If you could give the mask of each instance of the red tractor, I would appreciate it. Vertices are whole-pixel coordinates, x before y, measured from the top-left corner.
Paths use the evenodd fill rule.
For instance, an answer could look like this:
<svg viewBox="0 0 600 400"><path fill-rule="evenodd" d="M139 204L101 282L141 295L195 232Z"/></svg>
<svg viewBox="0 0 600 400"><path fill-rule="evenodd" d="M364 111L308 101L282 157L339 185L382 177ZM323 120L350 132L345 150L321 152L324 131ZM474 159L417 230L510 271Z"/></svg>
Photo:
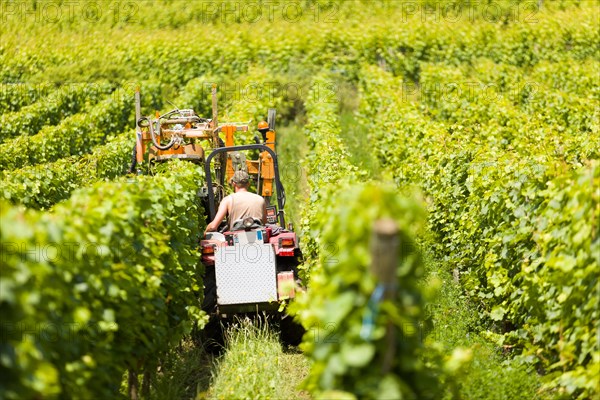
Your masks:
<svg viewBox="0 0 600 400"><path fill-rule="evenodd" d="M231 177L236 170L245 170L253 180L251 187L267 201L267 222L264 226L261 221L248 217L239 221L233 221L233 229L229 229L229 224L223 222L221 231L207 234L201 242L202 252L202 261L206 269L206 285L204 309L223 317L233 314L264 311L277 312L280 308L280 303L295 296L297 276L301 255L297 236L290 224L286 226L284 210L285 202L285 193L280 177L278 160L275 150L274 110L269 110L269 123L258 124L262 138L255 137L257 144L234 146L227 145L213 150L205 160L206 187L214 190L204 190L208 213L208 221L212 220L216 213L218 194L222 193L222 184L213 184L211 161L226 154L227 172L221 176ZM255 160L245 154L249 153L257 155ZM271 204L272 198L276 199L275 204ZM226 142L231 142L230 138L226 138Z"/></svg>
<svg viewBox="0 0 600 400"><path fill-rule="evenodd" d="M140 117L140 96L136 93L136 111L137 123L135 157L132 167L147 160L149 164L176 158L204 164L206 184L199 192L205 206L207 221L212 221L226 190L225 184L236 171L244 170L250 178L250 189L263 197L267 205L267 224L249 217L234 222L232 230L224 220L218 232L210 232L200 242L202 253L201 259L206 271L204 279L205 283L203 309L210 314L212 323L219 323L221 319L237 314L265 312L281 317L282 334L288 325L293 332L300 329L281 311L283 302L294 297L298 286L298 266L302 259L297 236L291 224L286 226L284 210L285 202L285 192L280 179L278 160L275 150L275 109L269 109L268 122L258 123L258 134L254 138L255 143L235 146L234 133L239 131L248 132L248 124L231 123L219 124L217 120L216 87L213 87L213 115L211 119L201 118L195 115L194 111L176 109L156 118ZM286 335L292 344L299 341L301 334Z"/></svg>

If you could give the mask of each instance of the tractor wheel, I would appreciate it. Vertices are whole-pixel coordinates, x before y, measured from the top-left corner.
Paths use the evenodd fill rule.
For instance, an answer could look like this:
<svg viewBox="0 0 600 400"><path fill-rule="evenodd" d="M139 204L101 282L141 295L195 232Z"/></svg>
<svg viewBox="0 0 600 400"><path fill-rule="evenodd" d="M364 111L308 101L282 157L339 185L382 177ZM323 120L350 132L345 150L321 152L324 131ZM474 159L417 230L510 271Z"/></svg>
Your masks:
<svg viewBox="0 0 600 400"><path fill-rule="evenodd" d="M224 331L223 323L217 314L213 314L202 330L196 330L193 334L193 338L196 345L201 347L208 353L214 355L220 355L225 348Z"/></svg>
<svg viewBox="0 0 600 400"><path fill-rule="evenodd" d="M294 320L293 317L287 314L283 314L281 317L280 326L280 339L283 345L296 347L302 342L302 338L306 331L302 325Z"/></svg>
<svg viewBox="0 0 600 400"><path fill-rule="evenodd" d="M208 314L212 314L216 312L217 302L216 279L214 266L205 266L204 287L204 297L202 306L202 310Z"/></svg>

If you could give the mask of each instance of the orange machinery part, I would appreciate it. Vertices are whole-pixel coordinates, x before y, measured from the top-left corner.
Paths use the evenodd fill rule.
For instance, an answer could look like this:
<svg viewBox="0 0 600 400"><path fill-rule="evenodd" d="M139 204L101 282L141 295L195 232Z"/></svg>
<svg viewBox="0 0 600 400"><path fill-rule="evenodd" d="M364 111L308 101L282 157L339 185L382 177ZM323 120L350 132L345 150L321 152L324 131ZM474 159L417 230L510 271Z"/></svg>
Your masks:
<svg viewBox="0 0 600 400"><path fill-rule="evenodd" d="M150 133L142 131L136 139L136 158L138 163L142 163L144 160L144 155L148 147L150 147L151 151L155 156L170 155L189 154L193 155L204 156L204 149L199 144L188 144L171 148L167 150L160 150L153 147ZM186 137L191 138L208 139L212 136L202 132L186 132ZM158 135L156 139L160 141L161 135Z"/></svg>
<svg viewBox="0 0 600 400"><path fill-rule="evenodd" d="M220 129L225 133L225 146L228 147L234 146L234 132L236 131L236 127L232 125L227 125L229 126L224 126ZM227 183L233 177L234 171L232 162L231 158L227 157L226 171Z"/></svg>
<svg viewBox="0 0 600 400"><path fill-rule="evenodd" d="M257 164L262 163L262 167L260 169L263 182L261 196L273 196L274 163L270 154L265 151L260 153L258 160L248 160L246 161L248 173L251 175L258 175L259 169ZM225 144L227 147L234 146L234 138L235 126L225 126L221 128L225 135ZM275 151L276 136L276 131L268 131L266 135L267 139L266 145L274 151ZM226 170L227 182L231 179L234 173L232 160L228 157Z"/></svg>

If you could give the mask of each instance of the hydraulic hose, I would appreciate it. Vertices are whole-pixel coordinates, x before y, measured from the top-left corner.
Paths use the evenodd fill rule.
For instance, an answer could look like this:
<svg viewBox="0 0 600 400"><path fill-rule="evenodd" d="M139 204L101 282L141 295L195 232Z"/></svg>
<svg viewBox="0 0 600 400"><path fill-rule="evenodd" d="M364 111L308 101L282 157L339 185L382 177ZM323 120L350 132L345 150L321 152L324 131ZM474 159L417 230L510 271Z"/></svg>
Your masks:
<svg viewBox="0 0 600 400"><path fill-rule="evenodd" d="M144 120L148 122L148 126L152 142L156 148L163 151L171 148L176 142L176 138L172 137L168 145L162 146L157 142L156 137L160 135L160 119L157 120L158 133L154 132L152 121L147 117L142 117L138 122L138 126L142 126L139 124Z"/></svg>

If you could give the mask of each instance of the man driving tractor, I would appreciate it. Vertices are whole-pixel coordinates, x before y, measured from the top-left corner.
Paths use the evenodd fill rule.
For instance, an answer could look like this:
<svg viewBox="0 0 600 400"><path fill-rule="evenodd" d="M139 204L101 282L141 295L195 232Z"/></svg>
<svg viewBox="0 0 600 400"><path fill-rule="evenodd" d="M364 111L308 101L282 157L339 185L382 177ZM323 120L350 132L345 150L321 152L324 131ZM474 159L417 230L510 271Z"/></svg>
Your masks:
<svg viewBox="0 0 600 400"><path fill-rule="evenodd" d="M235 172L230 181L234 189L234 193L223 198L214 219L207 226L205 232L213 232L217 230L221 222L226 215L228 215L229 229L233 229L233 223L248 216L260 220L262 224L266 224L266 203L263 197L248 191L249 181L249 176L247 172L240 170Z"/></svg>

